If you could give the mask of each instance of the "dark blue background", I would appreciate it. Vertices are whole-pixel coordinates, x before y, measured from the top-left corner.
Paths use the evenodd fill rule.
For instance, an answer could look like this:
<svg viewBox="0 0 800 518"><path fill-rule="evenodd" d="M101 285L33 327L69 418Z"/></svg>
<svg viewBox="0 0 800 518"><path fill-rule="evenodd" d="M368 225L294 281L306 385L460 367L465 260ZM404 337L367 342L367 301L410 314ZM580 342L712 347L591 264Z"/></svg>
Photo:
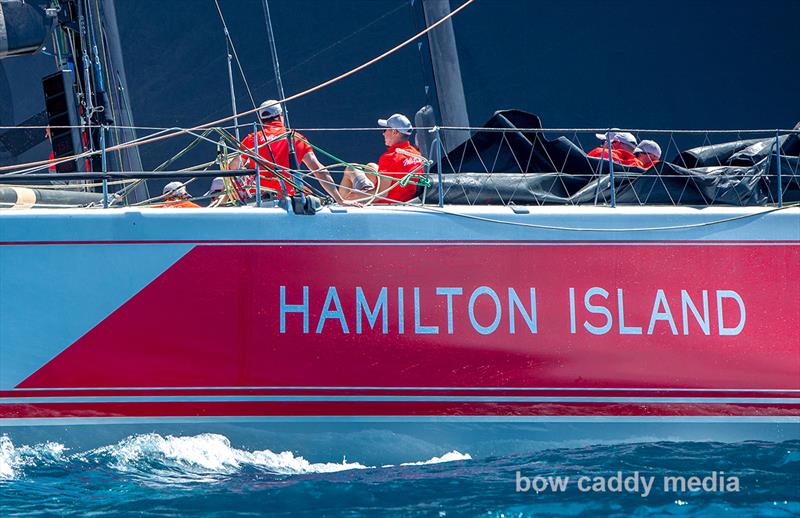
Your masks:
<svg viewBox="0 0 800 518"><path fill-rule="evenodd" d="M798 79L800 72L800 2L793 0L746 1L738 0L649 2L572 0L478 0L454 19L471 125L481 125L496 109L517 108L538 113L547 127L708 128L722 129L792 127L800 118ZM117 0L117 7L132 104L137 125L189 126L230 115L224 36L213 0ZM270 0L286 94L304 90L372 58L420 30L410 0ZM426 100L427 58L413 44L361 73L290 104L291 121L296 128L373 126L377 117L400 111L411 116ZM261 0L219 0L256 101L277 97ZM378 134L310 134L313 142L348 160L373 161L384 147ZM142 148L145 165L154 166L188 142L173 140ZM236 84L239 111L252 107L238 72ZM210 146L190 161L213 158Z"/></svg>

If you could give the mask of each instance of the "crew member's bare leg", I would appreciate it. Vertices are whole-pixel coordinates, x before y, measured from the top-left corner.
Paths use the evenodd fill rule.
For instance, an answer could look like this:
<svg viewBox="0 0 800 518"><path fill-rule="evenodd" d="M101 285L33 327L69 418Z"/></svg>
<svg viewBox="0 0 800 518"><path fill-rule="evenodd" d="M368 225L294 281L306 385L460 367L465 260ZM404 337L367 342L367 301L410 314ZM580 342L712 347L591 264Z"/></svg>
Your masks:
<svg viewBox="0 0 800 518"><path fill-rule="evenodd" d="M342 180L340 184L339 192L342 197L347 200L361 199L365 197L370 196L374 193L375 185L377 183L377 178L373 179L371 174L350 167L346 167ZM377 172L378 168L377 164L373 163L369 163L365 167Z"/></svg>

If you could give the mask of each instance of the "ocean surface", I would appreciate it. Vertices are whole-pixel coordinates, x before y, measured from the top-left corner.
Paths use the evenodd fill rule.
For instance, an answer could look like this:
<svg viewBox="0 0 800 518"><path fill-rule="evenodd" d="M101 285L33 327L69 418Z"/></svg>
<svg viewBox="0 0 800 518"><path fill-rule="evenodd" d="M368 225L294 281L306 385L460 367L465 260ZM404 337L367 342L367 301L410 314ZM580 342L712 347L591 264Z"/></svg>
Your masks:
<svg viewBox="0 0 800 518"><path fill-rule="evenodd" d="M0 436L0 516L92 515L97 516L252 516L266 514L274 516L466 516L499 517L546 516L800 516L800 440L777 443L754 441L733 444L709 442L664 442L609 445L549 450L507 457L473 458L468 452L444 451L440 456L397 465L366 465L342 452L341 462L319 464L297 452L237 449L225 436L210 433L183 437L143 434L87 451L72 451L58 443L14 444L8 436ZM668 475L674 481L696 476L705 486L691 490L661 483ZM646 480L653 480L648 492Z"/></svg>

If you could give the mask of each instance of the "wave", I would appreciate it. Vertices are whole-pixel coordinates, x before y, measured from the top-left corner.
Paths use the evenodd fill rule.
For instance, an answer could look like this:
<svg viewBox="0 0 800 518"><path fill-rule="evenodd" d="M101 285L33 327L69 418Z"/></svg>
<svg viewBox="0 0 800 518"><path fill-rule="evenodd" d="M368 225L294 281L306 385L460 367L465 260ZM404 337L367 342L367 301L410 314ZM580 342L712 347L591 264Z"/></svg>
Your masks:
<svg viewBox="0 0 800 518"><path fill-rule="evenodd" d="M72 468L85 469L90 466L97 466L142 479L151 479L156 482L171 483L212 481L221 477L251 472L285 476L332 473L350 470L378 469L376 467L348 461L314 463L290 451L274 452L268 449L249 451L233 447L228 438L220 434L206 433L193 436L164 436L154 433L129 436L115 444L70 454L63 444L50 442L29 446L15 447L8 435L0 436L0 480L20 478L26 472L45 467L60 466L66 469ZM421 466L448 462L470 460L472 456L452 450L440 456L421 461L404 463L400 466Z"/></svg>
<svg viewBox="0 0 800 518"><path fill-rule="evenodd" d="M61 443L48 442L32 446L22 446L17 449L7 435L1 435L0 440L0 480L17 478L25 467L42 467L55 465L66 462L64 455L65 447Z"/></svg>
<svg viewBox="0 0 800 518"><path fill-rule="evenodd" d="M434 457L426 461L414 462L401 463L400 466L417 466L437 464L448 462L472 460L471 454L463 454L455 450L445 454L440 457Z"/></svg>
<svg viewBox="0 0 800 518"><path fill-rule="evenodd" d="M136 472L151 468L171 470L182 473L230 475L249 468L273 474L290 475L317 473L328 473L354 469L366 469L365 465L344 461L340 463L313 463L288 451L277 453L270 450L247 451L232 447L228 438L222 435L209 433L192 436L164 436L154 433L131 436L116 444L92 450L86 454L86 458L110 458L110 467L123 472Z"/></svg>
<svg viewBox="0 0 800 518"><path fill-rule="evenodd" d="M15 448L8 437L4 435L5 436L0 436L0 480L5 479L14 478L15 474L16 456Z"/></svg>
<svg viewBox="0 0 800 518"><path fill-rule="evenodd" d="M695 515L768 516L800 515L800 501L797 496L800 441L723 443L711 442L665 442L583 446L575 448L530 451L512 456L473 456L455 450L423 460L375 467L344 459L340 462L310 462L297 453L234 448L224 435L163 436L155 433L132 435L116 443L86 451L70 451L61 444L50 442L30 446L13 444L9 437L0 435L0 515L63 514L139 514L146 512L167 516L226 516L267 510L276 516L437 514L509 516L543 514L563 516ZM671 493L655 489L646 502L640 494L589 494L581 492L573 481L582 474L612 476L622 471L629 474L635 471L652 476L706 476L713 470L741 478L740 493ZM566 491L517 494L515 483L520 474L527 477L561 475L571 477ZM391 445L383 438L368 444L377 448Z"/></svg>

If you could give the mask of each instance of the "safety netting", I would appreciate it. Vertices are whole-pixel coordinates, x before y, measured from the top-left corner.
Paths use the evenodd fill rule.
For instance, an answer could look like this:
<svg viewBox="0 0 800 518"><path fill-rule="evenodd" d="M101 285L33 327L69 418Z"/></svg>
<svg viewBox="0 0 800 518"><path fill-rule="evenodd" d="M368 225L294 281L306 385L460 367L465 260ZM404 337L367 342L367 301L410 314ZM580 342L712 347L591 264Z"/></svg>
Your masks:
<svg viewBox="0 0 800 518"><path fill-rule="evenodd" d="M556 130L543 129L539 116L519 110L497 111L483 127L472 132L465 141L446 154L430 170L431 186L418 192L426 203L437 203L442 191L444 204L489 205L593 205L610 203L614 194L616 204L760 206L774 203L800 201L800 129L778 132L710 131L658 131L646 136L662 140L663 160L648 168L623 165L587 155L588 150L599 144L594 130ZM631 130L640 138L646 130Z"/></svg>

